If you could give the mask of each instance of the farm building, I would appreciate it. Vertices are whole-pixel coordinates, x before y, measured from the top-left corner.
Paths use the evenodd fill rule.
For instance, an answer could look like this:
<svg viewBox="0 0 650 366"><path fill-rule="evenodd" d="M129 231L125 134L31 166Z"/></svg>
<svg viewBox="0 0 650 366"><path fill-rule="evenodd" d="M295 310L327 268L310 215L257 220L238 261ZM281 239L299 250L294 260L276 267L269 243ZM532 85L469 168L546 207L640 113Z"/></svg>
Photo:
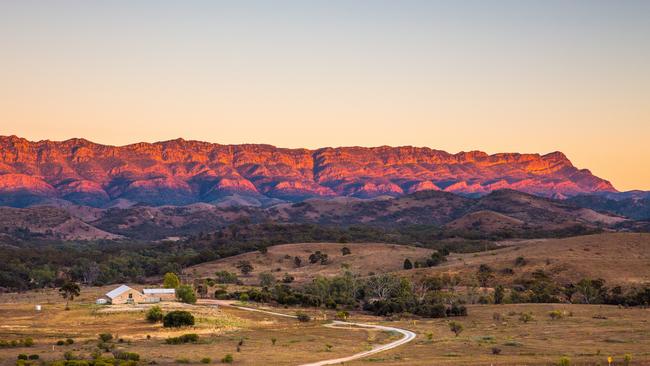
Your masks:
<svg viewBox="0 0 650 366"><path fill-rule="evenodd" d="M175 289L155 288L145 289L141 292L126 285L120 285L120 286L110 291L96 301L97 304L124 304L147 303L154 303L162 301L171 301L175 300Z"/></svg>
<svg viewBox="0 0 650 366"><path fill-rule="evenodd" d="M167 301L171 301L175 300L175 289L163 288L151 288L149 289L143 289L143 293L145 297L145 302L154 302Z"/></svg>

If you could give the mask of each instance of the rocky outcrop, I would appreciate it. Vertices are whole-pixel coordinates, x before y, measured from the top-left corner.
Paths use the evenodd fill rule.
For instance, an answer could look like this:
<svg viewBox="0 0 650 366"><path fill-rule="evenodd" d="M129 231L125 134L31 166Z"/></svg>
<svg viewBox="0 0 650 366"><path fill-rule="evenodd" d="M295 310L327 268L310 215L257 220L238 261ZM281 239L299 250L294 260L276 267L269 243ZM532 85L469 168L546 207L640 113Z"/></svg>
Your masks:
<svg viewBox="0 0 650 366"><path fill-rule="evenodd" d="M91 206L105 206L118 199L151 205L182 205L198 202L212 202L231 195L251 196L296 201L311 197L351 196L356 197L396 196L424 190L440 190L478 197L499 189L512 189L548 197L568 197L587 193L616 191L609 182L595 176L587 170L575 168L564 154L557 152L544 155L534 154L502 153L491 155L478 151L453 154L428 148L382 146L373 148L356 147L326 148L315 150L278 148L268 145L224 145L180 139L154 143L140 143L119 147L96 144L83 139L72 139L60 142L45 141L33 142L14 136L0 137L0 204L19 206L30 204L43 200L60 199Z"/></svg>

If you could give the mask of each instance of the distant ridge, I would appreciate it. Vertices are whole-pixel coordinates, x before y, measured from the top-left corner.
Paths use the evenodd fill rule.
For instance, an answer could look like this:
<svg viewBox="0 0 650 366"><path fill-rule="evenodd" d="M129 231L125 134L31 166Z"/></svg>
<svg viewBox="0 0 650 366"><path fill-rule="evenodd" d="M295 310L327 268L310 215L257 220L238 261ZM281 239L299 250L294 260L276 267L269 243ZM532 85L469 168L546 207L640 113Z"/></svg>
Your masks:
<svg viewBox="0 0 650 366"><path fill-rule="evenodd" d="M216 203L233 196L229 202L253 202L266 205L283 201L300 201L308 198L346 196L364 198L383 196L398 196L424 190L440 190L468 196L481 196L498 189L512 189L545 197L562 198L598 192L617 192L610 182L595 176L589 170L576 168L563 153L536 154L502 153L490 155L480 151L462 152L454 154L428 148L380 146L371 148L359 147L322 148L317 150L280 148L259 144L225 145L180 139L153 143L138 143L119 147L97 144L84 139L72 139L60 142L46 140L34 142L14 136L2 136L0 140L0 205L22 207L40 203L71 203L105 208L113 204L184 205L200 202Z"/></svg>

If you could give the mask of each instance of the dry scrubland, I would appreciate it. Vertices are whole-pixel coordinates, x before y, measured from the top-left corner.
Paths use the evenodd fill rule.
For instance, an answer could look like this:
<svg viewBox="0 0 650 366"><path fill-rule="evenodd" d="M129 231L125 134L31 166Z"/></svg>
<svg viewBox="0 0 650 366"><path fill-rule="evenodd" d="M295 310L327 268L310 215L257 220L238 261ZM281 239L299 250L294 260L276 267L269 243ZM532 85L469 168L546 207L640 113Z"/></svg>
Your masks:
<svg viewBox="0 0 650 366"><path fill-rule="evenodd" d="M607 286L619 285L628 286L650 282L650 233L608 233L604 234L582 236L560 239L536 239L504 243L504 248L486 252L463 254L451 254L447 262L433 268L419 269L402 273L415 276L427 274L447 272L457 274L466 279L474 275L481 264L487 264L495 270L496 283L510 283L522 275L529 274L539 269L543 270L559 283L575 283L584 278L600 278L605 280ZM502 275L499 271L505 268L514 269L514 275ZM516 257L523 257L527 263L522 266L515 266Z"/></svg>
<svg viewBox="0 0 650 366"><path fill-rule="evenodd" d="M389 342L394 335L375 331L331 329L321 326L335 315L333 311L306 309L316 320L308 323L230 308L218 308L200 305L166 304L165 309L184 308L194 313L198 321L195 327L170 331L144 321L144 308L124 306L116 307L99 307L93 304L95 298L114 286L101 288L83 288L81 298L74 300L71 311L64 311L64 302L55 290L35 291L19 294L0 294L0 339L8 340L32 337L37 344L30 348L0 348L0 364L13 365L19 353L38 354L45 359L61 358L66 350L88 357L96 347L97 333L110 332L125 341L115 346L139 354L147 361L154 360L159 364L176 364L179 359L188 359L194 363L208 356L216 363L226 354L233 354L236 365L292 365L345 356L366 350L374 344ZM456 338L449 330L448 319L385 319L353 312L351 321L378 323L411 330L418 334L415 340L398 348L347 364L352 365L556 365L562 355L570 358L573 365L606 365L607 356L614 356L614 365L623 365L624 354L632 355L632 365L650 365L650 309L595 305L555 304L508 304L504 305L469 305L469 316L452 319L463 324L464 331ZM242 259L251 261L256 270L243 281L250 284L257 282L257 274L263 271L277 271L278 278L287 272L296 277L297 283L304 283L317 275L336 275L347 269L361 275L396 271L404 275L416 276L450 271L468 279L480 264L488 264L497 270L512 266L515 274L497 279L506 282L541 268L559 281L576 281L584 277L604 278L608 285L644 283L650 279L650 234L603 234L565 239L532 240L510 243L500 250L474 254L451 254L449 261L439 267L401 271L404 258L417 259L429 256L432 250L385 244L294 244L271 247L266 255L255 252L200 265L186 271L187 276L212 277L217 270L236 271L234 264ZM166 345L163 339L185 333L198 333L202 339L198 344ZM330 259L328 265L308 264L308 255L317 250L327 253ZM75 344L67 346L53 346L58 339L74 338ZM304 267L294 268L292 258L297 255L303 259ZM521 313L532 313L532 320L526 323L519 320ZM515 258L522 256L527 260L525 266L514 266ZM551 319L549 312L557 309L563 316L559 319ZM352 254L342 257L340 250L344 246L350 247ZM43 305L43 312L36 313L33 306L38 303ZM278 309L292 315L298 309ZM237 345L243 338L241 352L236 351ZM494 355L492 348L499 349L500 355Z"/></svg>
<svg viewBox="0 0 650 366"><path fill-rule="evenodd" d="M177 364L176 360L185 359L198 364L201 358L210 357L216 364L225 354L232 354L236 365L294 365L299 363L339 357L363 351L378 343L385 343L390 338L389 334L375 331L330 329L322 326L324 322L315 318L324 317L321 311L309 311L315 320L308 323L301 323L296 320L229 308L216 309L211 306L172 304L163 305L164 310L183 308L192 312L198 320L196 326L177 330L168 330L157 324L148 323L144 319L144 310L132 306L102 307L92 305L93 299L107 289L84 288L80 299L74 301L69 311L64 310L65 304L55 291L31 292L25 295L0 294L0 310L3 320L0 329L0 339L9 340L30 337L36 342L34 347L0 348L0 365L14 365L18 353L37 354L44 360L62 359L64 352L68 351L88 357L96 347L98 333L111 332L116 339L123 338L123 343L116 342L116 348L139 353L143 360L154 360L159 364ZM167 338L188 333L198 333L201 341L196 344L168 345L163 341ZM74 338L75 344L66 346L55 346L56 341ZM43 311L39 313L34 312L34 303L43 304ZM243 339L241 351L237 352L237 344ZM272 338L276 338L276 344L272 345Z"/></svg>
<svg viewBox="0 0 650 366"><path fill-rule="evenodd" d="M237 273L240 271L234 266L241 260L249 260L254 268L250 275L239 278L246 284L258 284L257 275L262 272L273 272L277 278L281 278L285 272L295 277L295 282L299 284L307 282L319 275L326 276L335 276L346 270L363 275L390 272L401 270L405 259L423 259L431 255L433 250L402 245L384 244L362 244L350 243L346 244L332 243L303 243L299 244L288 244L269 247L266 255L259 252L247 253L202 264L188 268L185 273L193 277L214 277L215 271L224 270ZM319 251L328 255L328 263L324 265L318 263L310 264L308 259L310 254ZM294 264L294 256L300 256L303 265L297 269ZM344 247L351 249L351 254L343 256L340 250Z"/></svg>

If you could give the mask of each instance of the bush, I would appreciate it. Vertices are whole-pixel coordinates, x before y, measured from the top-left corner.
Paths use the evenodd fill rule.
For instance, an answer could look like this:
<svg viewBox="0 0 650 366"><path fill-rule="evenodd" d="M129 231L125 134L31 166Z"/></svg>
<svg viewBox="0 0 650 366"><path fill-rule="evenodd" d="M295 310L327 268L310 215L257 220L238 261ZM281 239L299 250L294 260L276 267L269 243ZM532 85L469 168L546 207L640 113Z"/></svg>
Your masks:
<svg viewBox="0 0 650 366"><path fill-rule="evenodd" d="M346 311L338 311L336 315L336 318L343 321L348 319L350 314Z"/></svg>
<svg viewBox="0 0 650 366"><path fill-rule="evenodd" d="M233 363L234 360L232 355L230 354L226 354L221 360L222 363L227 363L229 364Z"/></svg>
<svg viewBox="0 0 650 366"><path fill-rule="evenodd" d="M561 357L558 363L559 366L570 366L571 364L570 359L567 357Z"/></svg>
<svg viewBox="0 0 650 366"><path fill-rule="evenodd" d="M61 346L65 345L65 341L63 340L58 340L56 343L57 346Z"/></svg>
<svg viewBox="0 0 650 366"><path fill-rule="evenodd" d="M192 304L196 303L197 298L193 288L191 286L187 285L180 285L176 290L176 296L179 301L186 303Z"/></svg>
<svg viewBox="0 0 650 366"><path fill-rule="evenodd" d="M238 280L236 273L229 272L224 270L220 271L215 272L217 282L223 284L235 284L239 281Z"/></svg>
<svg viewBox="0 0 650 366"><path fill-rule="evenodd" d="M196 334L192 333L190 334L185 334L177 337L173 337L167 338L165 342L168 344L179 344L192 343L196 343L200 337Z"/></svg>
<svg viewBox="0 0 650 366"><path fill-rule="evenodd" d="M194 316L190 313L186 311L173 311L166 314L163 318L163 327L173 327L192 326L195 324L195 320Z"/></svg>
<svg viewBox="0 0 650 366"><path fill-rule="evenodd" d="M247 293L243 293L239 296L239 300L243 302L245 302L249 301L249 295Z"/></svg>
<svg viewBox="0 0 650 366"><path fill-rule="evenodd" d="M28 356L28 359L31 360L37 360L41 357L37 354L32 354Z"/></svg>
<svg viewBox="0 0 650 366"><path fill-rule="evenodd" d="M212 359L208 357L205 357L201 359L200 362L204 364L208 364L212 362Z"/></svg>
<svg viewBox="0 0 650 366"><path fill-rule="evenodd" d="M25 354L19 354L17 357L18 360L27 360L28 358L29 357Z"/></svg>
<svg viewBox="0 0 650 366"><path fill-rule="evenodd" d="M74 340L71 338L69 338L65 340L66 345L70 345L74 344Z"/></svg>
<svg viewBox="0 0 650 366"><path fill-rule="evenodd" d="M296 314L297 319L301 322L309 322L311 319L309 315L305 313L301 312L300 312Z"/></svg>
<svg viewBox="0 0 650 366"><path fill-rule="evenodd" d="M120 351L116 351L112 353L115 359L131 361L139 361L140 359L140 355L136 353L132 352Z"/></svg>
<svg viewBox="0 0 650 366"><path fill-rule="evenodd" d="M28 347L32 347L34 344L34 342L32 338L28 337L23 340L23 346Z"/></svg>
<svg viewBox="0 0 650 366"><path fill-rule="evenodd" d="M493 347L492 350L492 354L497 355L499 355L501 353L501 349L497 347Z"/></svg>
<svg viewBox="0 0 650 366"><path fill-rule="evenodd" d="M146 316L147 321L154 323L162 321L163 317L163 313L161 307L159 306L153 306L147 311Z"/></svg>
<svg viewBox="0 0 650 366"><path fill-rule="evenodd" d="M462 332L463 328L462 324L461 324L457 322L453 321L449 323L449 326L450 330L454 333L456 337Z"/></svg>
<svg viewBox="0 0 650 366"><path fill-rule="evenodd" d="M625 353L623 362L624 366L629 366L631 363L632 358L630 354L626 354Z"/></svg>
<svg viewBox="0 0 650 366"><path fill-rule="evenodd" d="M519 321L524 322L522 323L527 323L533 320L533 317L531 313L521 313L519 317Z"/></svg>
<svg viewBox="0 0 650 366"><path fill-rule="evenodd" d="M103 334L99 334L99 336L98 336L101 341L105 343L110 341L114 338L113 337L111 333L101 333Z"/></svg>
<svg viewBox="0 0 650 366"><path fill-rule="evenodd" d="M564 314L562 311L558 310L552 310L554 311L550 311L549 314L550 318L554 320L563 318Z"/></svg>

